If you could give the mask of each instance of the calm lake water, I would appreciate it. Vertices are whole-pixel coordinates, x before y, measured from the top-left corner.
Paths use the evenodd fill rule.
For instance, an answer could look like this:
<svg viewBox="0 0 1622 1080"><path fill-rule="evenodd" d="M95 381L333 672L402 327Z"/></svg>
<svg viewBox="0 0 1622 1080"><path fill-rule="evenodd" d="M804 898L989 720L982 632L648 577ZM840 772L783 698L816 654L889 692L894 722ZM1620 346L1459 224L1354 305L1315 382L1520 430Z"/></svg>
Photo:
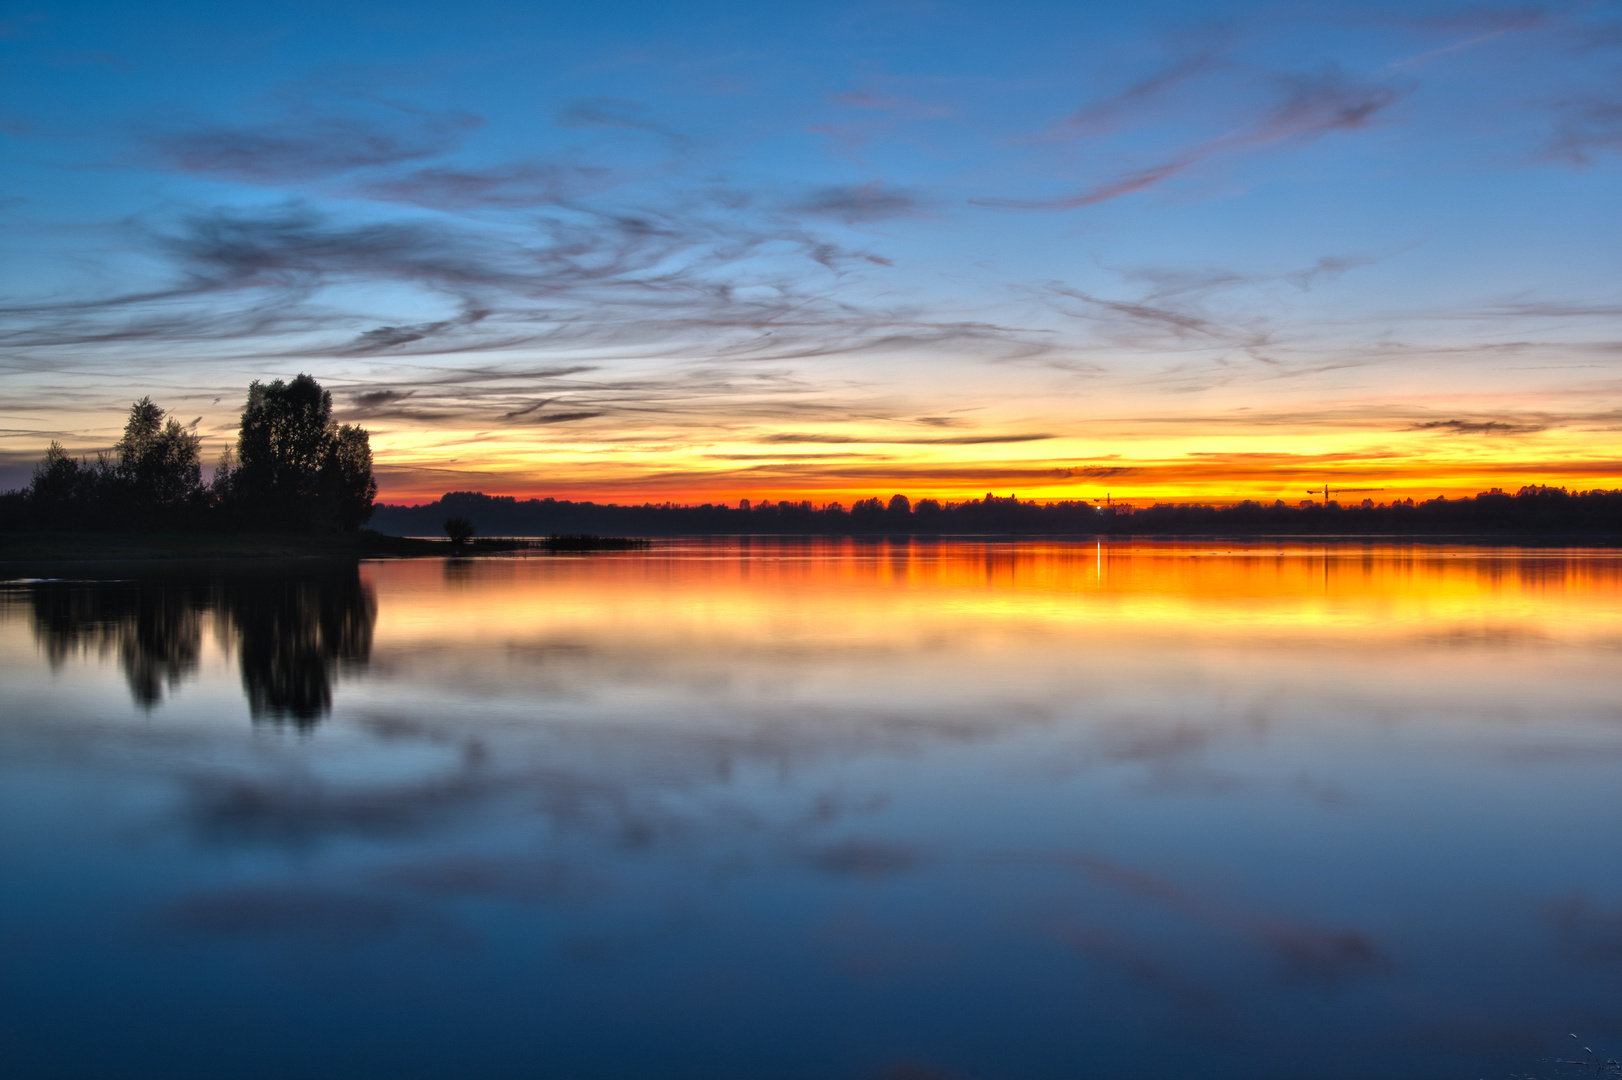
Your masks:
<svg viewBox="0 0 1622 1080"><path fill-rule="evenodd" d="M128 579L10 582L0 594L0 1075L23 1077L692 1077L696 1078L1461 1077L1563 1074L1553 1059L1622 1054L1622 554L1606 551L1263 544L833 543L664 542L645 553L156 571Z"/></svg>

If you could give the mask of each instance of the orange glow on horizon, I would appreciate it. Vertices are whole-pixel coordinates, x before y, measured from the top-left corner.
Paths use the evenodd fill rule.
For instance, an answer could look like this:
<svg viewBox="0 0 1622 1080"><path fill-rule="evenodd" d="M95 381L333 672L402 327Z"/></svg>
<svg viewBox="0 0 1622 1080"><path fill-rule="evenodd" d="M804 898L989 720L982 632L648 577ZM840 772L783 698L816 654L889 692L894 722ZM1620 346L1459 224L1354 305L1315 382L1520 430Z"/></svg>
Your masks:
<svg viewBox="0 0 1622 1080"><path fill-rule="evenodd" d="M786 471L760 470L755 480L733 474L673 476L637 469L622 477L595 475L596 470L547 470L550 476L493 462L488 468L458 470L395 465L378 455L379 502L412 505L433 502L449 491L476 491L489 495L635 505L653 503L738 505L739 500L851 505L857 500L905 495L914 502L926 498L956 503L994 495L1038 502L1079 501L1147 506L1156 503L1234 504L1246 500L1294 505L1309 499L1322 502L1324 485L1342 505L1474 496L1497 488L1513 494L1524 486L1561 487L1571 491L1622 488L1622 459L1607 458L1374 464L1275 460L1246 467L1247 462L1116 461L1097 465L1010 461L972 465L941 464L938 473L926 466L878 471L869 481L837 476L797 477Z"/></svg>
<svg viewBox="0 0 1622 1080"><path fill-rule="evenodd" d="M802 429L759 425L736 431L631 429L604 421L585 422L578 432L431 432L382 424L371 430L382 502L426 503L449 491L629 504L808 500L818 505L899 494L957 502L993 494L1040 501L1114 499L1125 502L1300 502L1328 483L1343 503L1461 496L1538 484L1582 490L1622 488L1622 445L1611 432L1527 425L1506 435L1490 424L1400 419L1305 409L1279 418L1223 413L1157 420L1060 417L1022 411L933 430L898 421L860 421Z"/></svg>

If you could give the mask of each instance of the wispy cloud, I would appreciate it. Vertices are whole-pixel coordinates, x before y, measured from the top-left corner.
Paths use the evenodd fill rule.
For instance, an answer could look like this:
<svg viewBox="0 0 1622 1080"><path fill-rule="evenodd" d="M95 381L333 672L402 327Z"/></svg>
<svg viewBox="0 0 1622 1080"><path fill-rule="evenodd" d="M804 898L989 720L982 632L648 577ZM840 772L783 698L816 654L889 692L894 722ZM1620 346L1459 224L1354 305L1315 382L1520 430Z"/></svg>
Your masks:
<svg viewBox="0 0 1622 1080"><path fill-rule="evenodd" d="M255 184L279 184L329 178L360 170L381 168L441 156L455 149L469 132L482 125L482 118L467 112L428 114L399 109L373 109L369 115L294 112L277 119L250 125L198 124L166 131L148 131L142 141L143 150L157 164L184 172Z"/></svg>
<svg viewBox="0 0 1622 1080"><path fill-rule="evenodd" d="M434 165L381 177L355 181L347 190L369 200L409 204L446 211L537 208L569 203L612 187L616 179L611 168L578 164L562 165L543 162L518 162L482 168Z"/></svg>
<svg viewBox="0 0 1622 1080"><path fill-rule="evenodd" d="M145 232L137 239L174 268L171 282L153 290L64 302L14 303L4 309L13 326L4 337L13 346L43 347L117 341L254 338L268 343L278 331L304 333L333 317L310 309L320 289L341 283L390 282L419 288L462 310L455 318L377 327L328 347L336 355L510 348L527 340L579 345L611 341L635 345L737 331L753 336L723 344L709 337L720 356L805 354L839 339L842 348L915 334L1018 337L989 326L924 320L911 312L860 307L831 297L849 267L881 264L883 260L780 222L706 214L703 204L637 212L579 209L514 225L465 224L441 219L341 220L305 201L264 207L200 212ZM734 282L745 266L753 279L746 294Z"/></svg>
<svg viewBox="0 0 1622 1080"><path fill-rule="evenodd" d="M575 99L556 112L554 120L562 128L604 128L642 131L661 136L679 145L685 145L690 141L687 135L654 118L653 110L641 102L629 99L600 97Z"/></svg>
<svg viewBox="0 0 1622 1080"><path fill-rule="evenodd" d="M1120 125L1140 117L1145 106L1160 102L1168 93L1218 69L1223 64L1223 52L1220 47L1204 46L1191 51L1120 91L1077 109L1048 137L1055 138L1088 138L1111 133Z"/></svg>
<svg viewBox="0 0 1622 1080"><path fill-rule="evenodd" d="M1172 154L1155 163L1119 175L1068 195L1048 199L970 198L972 204L995 209L1035 211L1070 210L1106 202L1156 186L1216 154L1252 151L1274 144L1308 142L1332 133L1364 129L1407 91L1388 80L1354 77L1337 64L1329 63L1314 71L1281 74L1274 79L1274 102L1270 108L1217 135ZM1136 101L1210 68L1210 59L1194 59L1160 79L1130 90L1118 101Z"/></svg>
<svg viewBox="0 0 1622 1080"><path fill-rule="evenodd" d="M1555 107L1554 131L1545 151L1550 158L1580 167L1593 166L1601 155L1622 152L1622 93L1612 97L1593 96L1561 101Z"/></svg>

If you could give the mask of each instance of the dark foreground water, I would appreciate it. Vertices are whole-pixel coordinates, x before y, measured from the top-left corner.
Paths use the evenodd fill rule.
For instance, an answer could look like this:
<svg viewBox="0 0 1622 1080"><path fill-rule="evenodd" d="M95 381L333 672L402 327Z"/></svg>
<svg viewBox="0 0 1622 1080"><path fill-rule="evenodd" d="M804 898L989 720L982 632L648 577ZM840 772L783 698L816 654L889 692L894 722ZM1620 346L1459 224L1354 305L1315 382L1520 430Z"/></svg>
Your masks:
<svg viewBox="0 0 1622 1080"><path fill-rule="evenodd" d="M1578 1073L1553 1061L1622 1050L1622 557L1609 552L1319 546L868 544L666 544L649 552L184 573L116 580L14 582L0 589L0 1074L9 1077L889 1077L1476 1077Z"/></svg>

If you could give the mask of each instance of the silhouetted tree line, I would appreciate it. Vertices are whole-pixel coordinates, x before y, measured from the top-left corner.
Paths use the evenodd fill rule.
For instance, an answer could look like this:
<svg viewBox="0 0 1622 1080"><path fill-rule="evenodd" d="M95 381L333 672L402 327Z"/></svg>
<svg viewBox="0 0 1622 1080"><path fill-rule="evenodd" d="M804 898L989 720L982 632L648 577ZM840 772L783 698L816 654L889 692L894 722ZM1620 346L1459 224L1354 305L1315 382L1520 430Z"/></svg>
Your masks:
<svg viewBox="0 0 1622 1080"><path fill-rule="evenodd" d="M464 520L484 536L538 536L579 533L650 535L754 534L815 535L908 534L1078 534L1369 535L1392 534L1622 534L1622 491L1569 492L1562 488L1534 486L1513 495L1494 490L1473 497L1345 506L1308 500L1298 504L1245 502L1229 506L1174 504L1103 506L1083 501L1039 502L992 495L955 504L896 495L887 501L865 498L847 509L836 503L820 507L801 501L690 505L664 504L621 505L453 492L430 504L415 507L379 504L371 521L376 529L393 535L434 536L449 516Z"/></svg>
<svg viewBox="0 0 1622 1080"><path fill-rule="evenodd" d="M136 703L149 709L198 669L205 615L212 615L216 633L236 651L243 688L253 719L311 726L330 710L333 682L340 671L363 668L369 660L377 609L374 594L361 578L355 563L320 562L294 571L151 580L42 582L29 586L33 631L53 668L78 652L117 657Z"/></svg>
<svg viewBox="0 0 1622 1080"><path fill-rule="evenodd" d="M0 521L13 528L96 530L242 528L282 531L355 531L370 518L376 491L368 433L362 428L333 422L331 396L312 376L301 374L289 382L251 383L234 449L227 449L207 484L203 479L200 458L201 438L145 397L132 405L123 436L110 452L99 453L94 461L71 456L53 440L27 488L0 495Z"/></svg>

